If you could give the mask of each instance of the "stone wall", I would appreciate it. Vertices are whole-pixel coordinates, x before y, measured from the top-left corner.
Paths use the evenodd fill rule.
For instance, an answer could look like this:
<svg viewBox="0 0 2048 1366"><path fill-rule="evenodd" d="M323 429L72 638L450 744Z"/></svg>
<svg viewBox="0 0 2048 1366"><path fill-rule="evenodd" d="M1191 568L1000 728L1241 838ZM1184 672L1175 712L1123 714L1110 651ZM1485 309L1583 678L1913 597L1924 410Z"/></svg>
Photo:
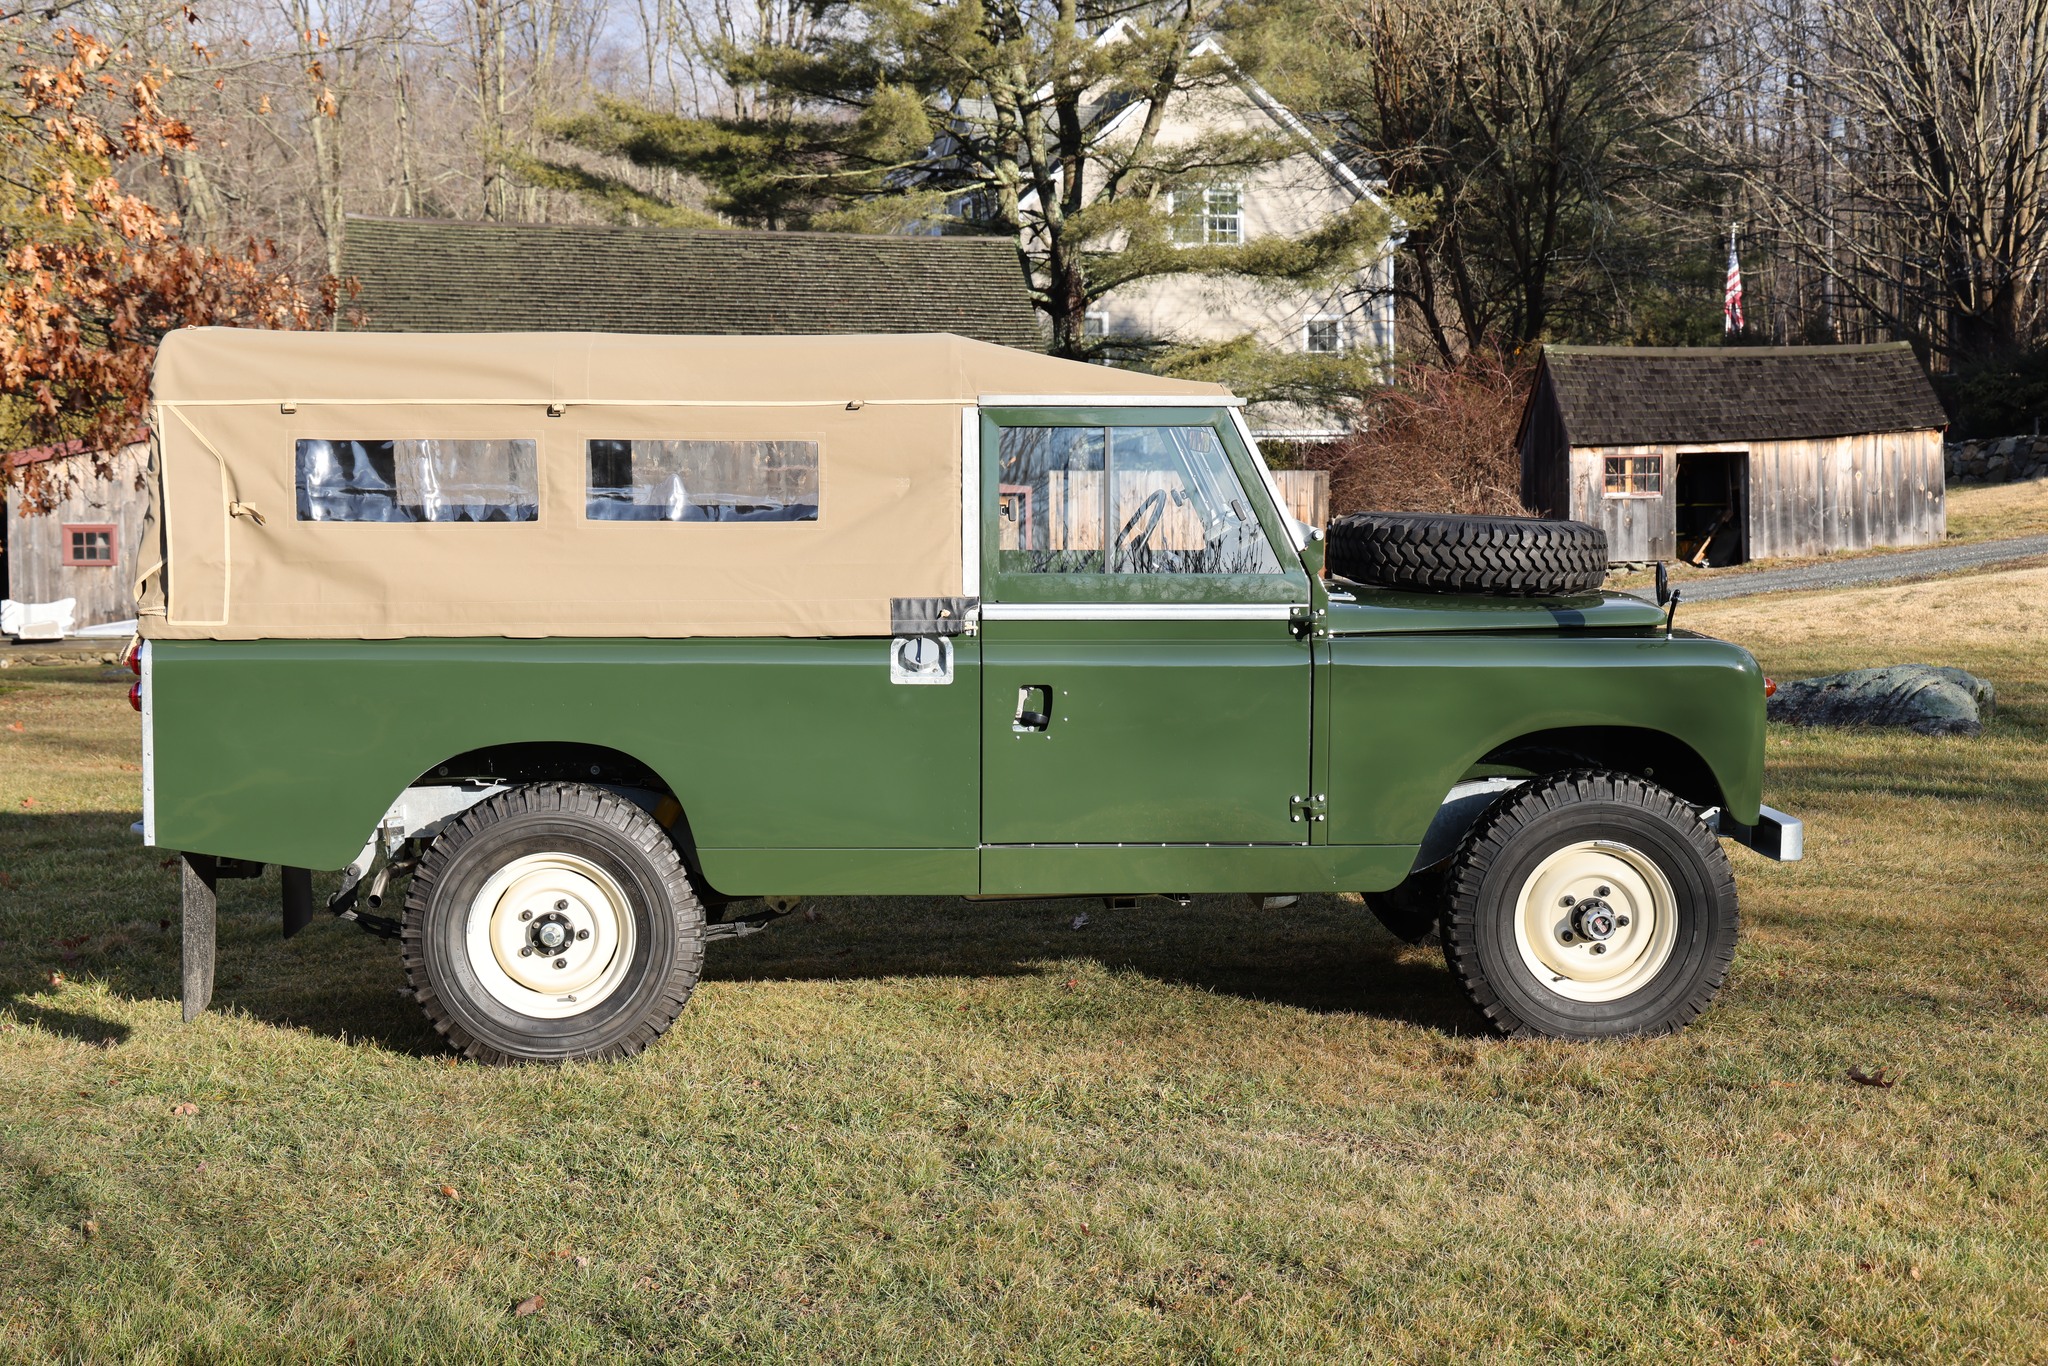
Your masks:
<svg viewBox="0 0 2048 1366"><path fill-rule="evenodd" d="M1952 443L1944 447L1947 479L1996 483L2048 477L2048 435L2008 437Z"/></svg>

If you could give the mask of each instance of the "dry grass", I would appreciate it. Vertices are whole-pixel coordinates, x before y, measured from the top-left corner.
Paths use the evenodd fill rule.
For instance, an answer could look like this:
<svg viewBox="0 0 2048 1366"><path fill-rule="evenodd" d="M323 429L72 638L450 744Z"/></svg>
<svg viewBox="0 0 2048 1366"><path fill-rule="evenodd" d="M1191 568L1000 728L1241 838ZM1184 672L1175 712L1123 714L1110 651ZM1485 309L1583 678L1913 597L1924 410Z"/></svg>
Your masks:
<svg viewBox="0 0 2048 1366"><path fill-rule="evenodd" d="M2048 533L2048 478L2010 483L1953 485L1947 490L1947 526L1949 543L1968 542Z"/></svg>
<svg viewBox="0 0 2048 1366"><path fill-rule="evenodd" d="M1107 913L1071 931L1072 905L845 900L713 952L708 983L667 1040L632 1064L487 1071L447 1060L406 1000L394 951L333 922L277 943L273 883L229 885L218 1011L189 1028L176 1021L172 875L126 834L135 803L134 718L99 671L22 671L0 710L0 1357L157 1360L1706 1361L2048 1361L2048 841L2048 652L2039 571L1681 610L1681 623L1744 639L1778 677L1910 658L1964 664L2000 684L2001 716L1980 740L1772 730L1770 800L1809 819L1810 861L1772 866L1738 851L1747 939L1722 1002L1684 1036L1587 1048L1480 1038L1433 951L1401 948L1345 901L1261 917L1226 899ZM1850 1084L1849 1065L1896 1069L1890 1090Z"/></svg>

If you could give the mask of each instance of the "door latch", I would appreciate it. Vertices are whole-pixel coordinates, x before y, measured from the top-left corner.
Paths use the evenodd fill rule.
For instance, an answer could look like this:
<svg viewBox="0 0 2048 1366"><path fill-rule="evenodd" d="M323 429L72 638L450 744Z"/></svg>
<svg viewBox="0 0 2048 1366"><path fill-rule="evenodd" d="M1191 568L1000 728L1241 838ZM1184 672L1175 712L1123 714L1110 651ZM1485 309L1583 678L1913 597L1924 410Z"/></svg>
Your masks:
<svg viewBox="0 0 2048 1366"><path fill-rule="evenodd" d="M1321 822L1327 820L1327 794L1316 794L1311 797L1296 795L1291 798L1290 809L1290 821L1295 822Z"/></svg>
<svg viewBox="0 0 2048 1366"><path fill-rule="evenodd" d="M1052 688L1048 685L1026 685L1019 688L1012 729L1016 732L1045 732L1050 726L1052 707Z"/></svg>

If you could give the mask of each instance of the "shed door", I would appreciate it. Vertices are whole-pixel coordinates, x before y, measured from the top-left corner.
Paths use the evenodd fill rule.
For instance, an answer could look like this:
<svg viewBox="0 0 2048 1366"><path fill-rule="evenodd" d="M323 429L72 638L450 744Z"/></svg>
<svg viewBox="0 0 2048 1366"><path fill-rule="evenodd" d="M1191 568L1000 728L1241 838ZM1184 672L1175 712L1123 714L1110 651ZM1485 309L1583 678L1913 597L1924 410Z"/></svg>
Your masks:
<svg viewBox="0 0 2048 1366"><path fill-rule="evenodd" d="M1290 608L1307 600L1307 580L1232 425L1221 411L1021 410L984 415L984 534L982 827L985 846L1304 844L1308 826L1291 815L1309 775L1311 648L1291 631Z"/></svg>

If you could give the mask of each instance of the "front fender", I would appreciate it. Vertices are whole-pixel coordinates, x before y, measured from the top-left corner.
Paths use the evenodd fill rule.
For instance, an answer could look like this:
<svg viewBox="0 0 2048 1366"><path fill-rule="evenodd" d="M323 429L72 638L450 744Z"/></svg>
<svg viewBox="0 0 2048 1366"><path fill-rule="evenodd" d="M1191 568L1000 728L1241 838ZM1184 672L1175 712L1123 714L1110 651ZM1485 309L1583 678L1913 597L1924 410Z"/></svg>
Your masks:
<svg viewBox="0 0 2048 1366"><path fill-rule="evenodd" d="M1761 805L1764 709L1761 672L1750 654L1733 644L1687 633L1654 636L1504 635L1387 635L1332 639L1330 646L1329 840L1333 844L1420 844L1448 793L1486 755L1536 733L1585 728L1641 734L1646 753L1678 743L1697 758L1718 790L1681 796L1725 808L1738 823L1755 824Z"/></svg>

